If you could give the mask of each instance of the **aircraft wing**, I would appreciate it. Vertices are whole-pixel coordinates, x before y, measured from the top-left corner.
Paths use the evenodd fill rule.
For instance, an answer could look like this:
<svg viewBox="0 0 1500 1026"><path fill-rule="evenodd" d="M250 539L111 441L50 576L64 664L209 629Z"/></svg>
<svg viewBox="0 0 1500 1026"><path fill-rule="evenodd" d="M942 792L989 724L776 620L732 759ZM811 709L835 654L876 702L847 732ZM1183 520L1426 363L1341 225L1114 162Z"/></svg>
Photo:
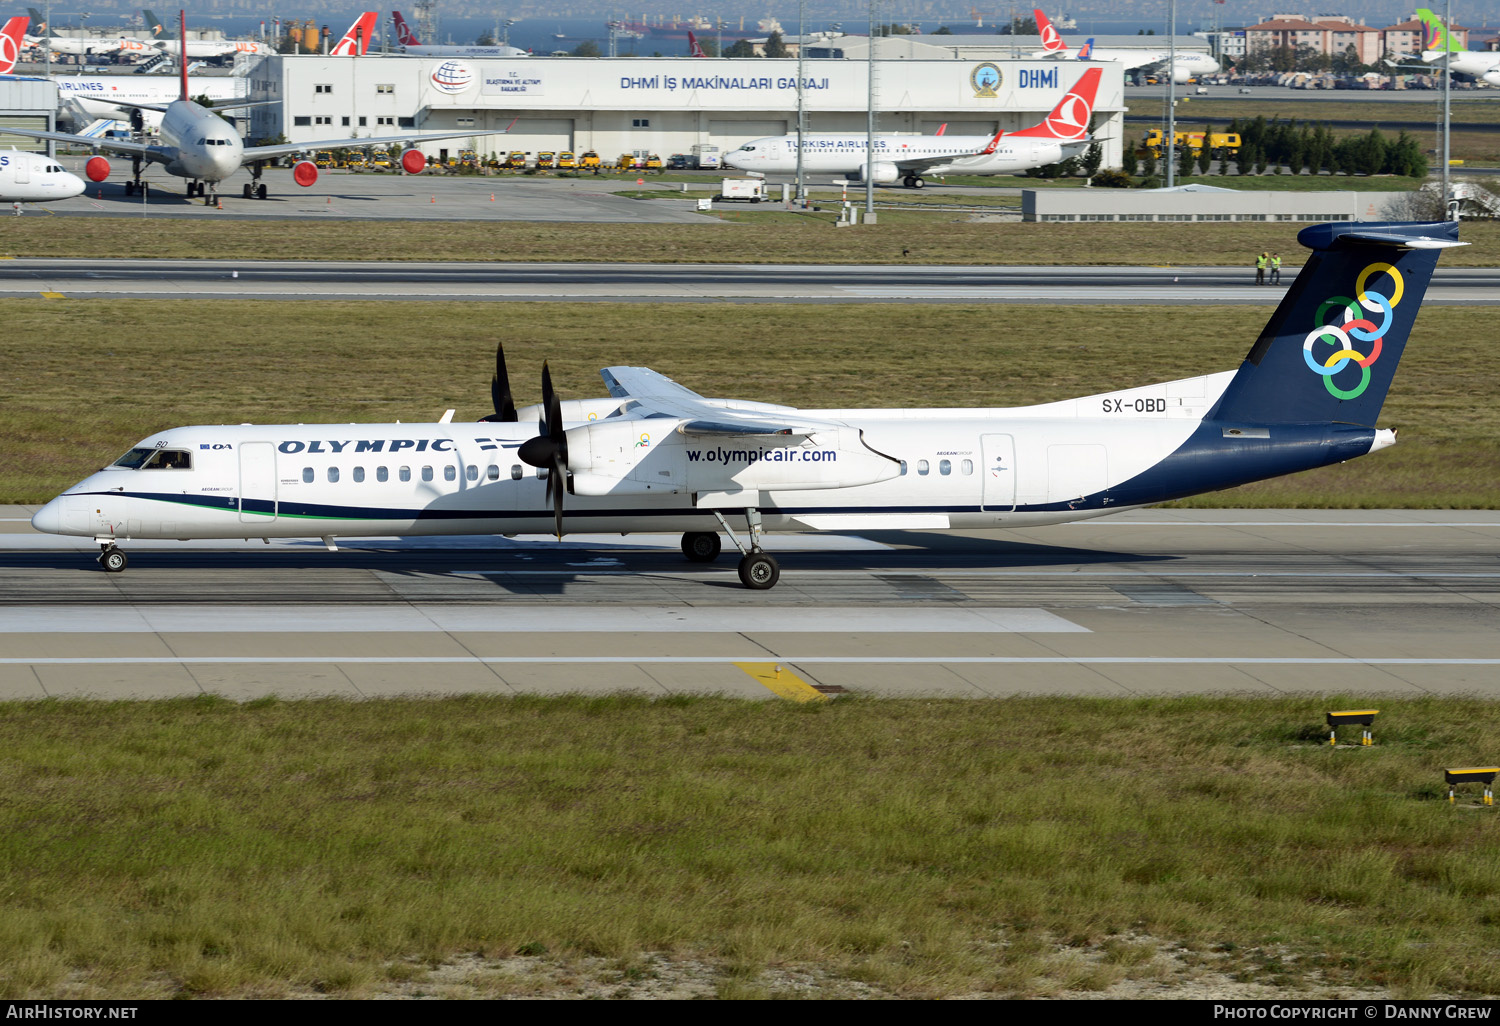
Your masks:
<svg viewBox="0 0 1500 1026"><path fill-rule="evenodd" d="M171 159L158 148L145 144L122 140L102 139L81 135L7 127L3 130L8 134L31 138L69 143L94 150L102 150L136 156L151 161L166 163Z"/></svg>
<svg viewBox="0 0 1500 1026"><path fill-rule="evenodd" d="M804 417L791 408L778 409L769 406L764 410L733 408L718 400L711 400L648 368L618 366L603 369L600 373L611 395L616 398L632 400L633 407L627 415L639 417L664 416L685 420L678 429L682 434L737 435L788 435L805 437L819 431L837 427L833 422Z"/></svg>
<svg viewBox="0 0 1500 1026"><path fill-rule="evenodd" d="M967 153L958 153L917 158L899 159L891 162L902 172L921 172L937 166L945 166L957 161L985 155L985 151L974 151Z"/></svg>
<svg viewBox="0 0 1500 1026"><path fill-rule="evenodd" d="M471 138L484 135L506 134L503 132L468 130L432 133L409 133L398 135L378 137L346 137L276 145L244 147L244 156L246 161L262 160L310 150L341 148L354 148L375 145L388 145L409 144L423 141L460 138Z"/></svg>

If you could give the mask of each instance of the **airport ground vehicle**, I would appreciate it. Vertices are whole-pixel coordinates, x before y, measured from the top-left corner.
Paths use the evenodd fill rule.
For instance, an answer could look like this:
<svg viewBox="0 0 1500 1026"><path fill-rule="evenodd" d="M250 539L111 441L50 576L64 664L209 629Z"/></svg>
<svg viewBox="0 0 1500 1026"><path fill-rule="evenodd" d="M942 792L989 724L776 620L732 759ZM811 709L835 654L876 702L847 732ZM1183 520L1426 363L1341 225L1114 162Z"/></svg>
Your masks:
<svg viewBox="0 0 1500 1026"><path fill-rule="evenodd" d="M331 151L316 151L314 159L315 166L321 169L325 169L337 167L336 159Z"/></svg>
<svg viewBox="0 0 1500 1026"><path fill-rule="evenodd" d="M631 153L624 153L619 156L614 166L615 170L620 171L629 170L635 166L635 155Z"/></svg>
<svg viewBox="0 0 1500 1026"><path fill-rule="evenodd" d="M1208 133L1208 144L1213 157L1218 158L1237 154L1242 143L1239 133ZM1165 133L1159 129L1152 129L1147 132L1144 149L1137 153L1141 156L1149 155L1159 158L1166 153ZM1175 145L1178 150L1188 146L1196 157L1204 146L1205 133L1180 131L1175 133Z"/></svg>
<svg viewBox="0 0 1500 1026"><path fill-rule="evenodd" d="M767 198L765 180L760 178L727 178L722 181L720 194L713 198L717 201L742 200L758 204Z"/></svg>
<svg viewBox="0 0 1500 1026"><path fill-rule="evenodd" d="M377 149L372 152L369 161L370 167L375 170L389 170L394 167L394 163L389 152L383 149Z"/></svg>
<svg viewBox="0 0 1500 1026"><path fill-rule="evenodd" d="M660 172L664 169L663 161L659 155L655 153L650 153L646 159L644 166L646 170Z"/></svg>
<svg viewBox="0 0 1500 1026"><path fill-rule="evenodd" d="M579 165L582 169L598 169L601 165L601 160L597 152L592 150L588 150L583 152Z"/></svg>
<svg viewBox="0 0 1500 1026"><path fill-rule="evenodd" d="M510 151L504 161L502 167L508 169L517 170L525 168L527 155L524 151Z"/></svg>
<svg viewBox="0 0 1500 1026"><path fill-rule="evenodd" d="M538 153L535 167L539 170L553 169L556 165L556 155L555 151L542 151Z"/></svg>
<svg viewBox="0 0 1500 1026"><path fill-rule="evenodd" d="M717 169L720 165L720 146L708 144L695 144L692 148L692 156L695 160L690 166L700 169Z"/></svg>
<svg viewBox="0 0 1500 1026"><path fill-rule="evenodd" d="M363 170L368 168L368 156L362 151L356 151L351 152L345 162L345 166L350 169L357 170Z"/></svg>
<svg viewBox="0 0 1500 1026"><path fill-rule="evenodd" d="M561 151L558 154L556 167L560 170L573 170L577 168L577 160L573 151Z"/></svg>

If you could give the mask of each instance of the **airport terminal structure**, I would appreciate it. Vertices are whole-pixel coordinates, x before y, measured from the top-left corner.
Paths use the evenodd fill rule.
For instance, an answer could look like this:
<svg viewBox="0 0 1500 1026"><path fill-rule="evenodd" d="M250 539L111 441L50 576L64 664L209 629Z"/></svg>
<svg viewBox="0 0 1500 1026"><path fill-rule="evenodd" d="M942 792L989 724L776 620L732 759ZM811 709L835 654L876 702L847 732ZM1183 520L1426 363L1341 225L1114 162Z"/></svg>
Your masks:
<svg viewBox="0 0 1500 1026"><path fill-rule="evenodd" d="M751 139L796 132L798 62L794 59L591 58L466 59L373 57L271 56L250 71L250 99L274 102L252 110L248 137L265 141L283 135L289 141L389 136L408 130L432 132L473 127L473 148L482 153L594 150L607 159L633 155L692 153L694 145L713 145L726 152ZM1124 111L1123 76L1120 64L998 59L900 59L875 61L876 132L905 133L991 134L1036 124L1054 107L1089 66L1104 68L1094 111L1094 136L1101 142L1105 166L1120 164ZM803 61L803 99L807 132L864 133L866 125L868 63L854 60L810 59ZM463 139L424 144L427 154L439 157L469 144Z"/></svg>

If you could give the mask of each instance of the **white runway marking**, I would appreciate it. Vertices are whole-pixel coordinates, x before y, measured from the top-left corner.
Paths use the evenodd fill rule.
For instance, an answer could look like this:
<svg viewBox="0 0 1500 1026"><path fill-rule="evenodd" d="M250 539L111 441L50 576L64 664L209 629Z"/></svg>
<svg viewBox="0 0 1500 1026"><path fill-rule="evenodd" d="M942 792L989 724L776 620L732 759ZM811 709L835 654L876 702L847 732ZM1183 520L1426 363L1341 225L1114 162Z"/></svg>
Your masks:
<svg viewBox="0 0 1500 1026"><path fill-rule="evenodd" d="M0 633L287 633L454 632L547 633L577 632L662 633L702 632L723 633L1088 633L1087 628L1037 608L985 608L898 606L796 608L539 606L305 606L271 607L163 605L147 606L9 607L0 618Z"/></svg>
<svg viewBox="0 0 1500 1026"><path fill-rule="evenodd" d="M831 656L788 654L775 656L777 662L792 664L1012 665L1190 665L1391 666L1500 666L1500 658L1356 658L1241 657L1065 656ZM0 657L0 665L329 664L532 664L561 665L632 664L731 664L743 662L744 654L703 656L468 656L368 657L356 656L48 657Z"/></svg>

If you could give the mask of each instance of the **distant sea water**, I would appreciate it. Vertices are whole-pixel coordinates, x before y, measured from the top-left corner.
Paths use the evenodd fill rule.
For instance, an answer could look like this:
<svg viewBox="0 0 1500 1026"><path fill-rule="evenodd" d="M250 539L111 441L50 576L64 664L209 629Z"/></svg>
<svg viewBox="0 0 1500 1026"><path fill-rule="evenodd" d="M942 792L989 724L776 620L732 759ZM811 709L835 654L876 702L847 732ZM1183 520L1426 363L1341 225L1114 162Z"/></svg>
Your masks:
<svg viewBox="0 0 1500 1026"><path fill-rule="evenodd" d="M422 39L423 43L472 45L484 32L496 33L497 42L508 31L509 44L544 55L560 49L570 51L589 39L607 54L609 34L604 16L593 18L552 18L538 17L521 19L508 28L493 20L450 17L440 19L438 40ZM622 54L677 56L687 54L686 40L647 35L639 40L618 38L617 51ZM190 26L213 27L232 39L254 37L260 30L261 18L241 15L190 17ZM1111 21L1079 19L1079 29L1065 33L1070 42L1081 42L1089 34L1134 34L1141 28L1154 28L1161 34L1165 27L1139 21ZM977 29L970 18L953 21L924 20L914 23L927 35L946 25L954 34L993 34L992 24ZM345 13L318 17L318 25L327 24L335 42L350 25L361 8L351 8ZM741 36L739 18L726 18L724 46ZM807 17L806 28L809 33L830 29L835 19ZM851 34L864 34L869 29L867 20L844 20L841 27ZM797 33L797 17L795 7L788 16L779 15L785 33ZM754 26L766 13L745 16L745 35L761 36ZM393 38L388 11L382 8L381 30ZM1182 19L1178 31L1186 33L1197 27ZM95 15L92 24L104 25L104 18ZM714 31L699 33L706 38L714 38ZM402 11L410 23L412 11ZM59 24L67 24L70 19L60 17Z"/></svg>

